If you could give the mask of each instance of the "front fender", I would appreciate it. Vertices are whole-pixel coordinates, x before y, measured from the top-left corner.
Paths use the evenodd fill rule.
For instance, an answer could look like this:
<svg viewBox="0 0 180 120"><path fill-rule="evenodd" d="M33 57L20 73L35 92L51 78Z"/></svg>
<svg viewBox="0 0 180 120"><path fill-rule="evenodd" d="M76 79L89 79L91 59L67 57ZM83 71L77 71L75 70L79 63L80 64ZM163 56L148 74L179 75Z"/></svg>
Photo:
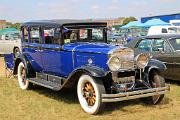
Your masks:
<svg viewBox="0 0 180 120"><path fill-rule="evenodd" d="M85 65L87 66L82 66L78 68L77 68L73 71L73 75L74 74L78 72L85 72L90 74L91 76L96 77L104 77L108 74L101 68L96 66Z"/></svg>
<svg viewBox="0 0 180 120"><path fill-rule="evenodd" d="M156 59L150 59L145 69L145 71L149 73L152 69L156 69L160 71L165 70L167 69L166 65L162 62Z"/></svg>
<svg viewBox="0 0 180 120"><path fill-rule="evenodd" d="M148 81L149 83L149 75L152 69L153 70L154 69L161 73L162 71L167 69L166 65L160 61L155 59L150 59L147 65L144 70L144 80Z"/></svg>

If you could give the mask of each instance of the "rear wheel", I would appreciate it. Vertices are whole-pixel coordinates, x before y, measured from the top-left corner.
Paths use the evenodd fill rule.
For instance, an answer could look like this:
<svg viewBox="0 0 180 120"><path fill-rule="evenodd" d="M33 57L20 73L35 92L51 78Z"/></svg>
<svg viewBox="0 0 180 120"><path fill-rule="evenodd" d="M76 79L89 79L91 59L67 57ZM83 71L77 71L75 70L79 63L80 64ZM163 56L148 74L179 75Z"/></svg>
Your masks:
<svg viewBox="0 0 180 120"><path fill-rule="evenodd" d="M103 109L103 104L101 100L101 94L105 93L104 85L103 84L101 80L94 80L94 78L88 75L82 75L79 80L78 82L77 89L78 98L82 108L84 111L90 114L96 114L101 111L102 107Z"/></svg>
<svg viewBox="0 0 180 120"><path fill-rule="evenodd" d="M165 80L164 79L158 72L154 71L150 73L150 77L151 85L152 88L165 87ZM161 102L164 97L164 94L160 95L155 95L150 97L144 98L142 100L144 103L149 104L154 104L154 105L159 103L160 102Z"/></svg>
<svg viewBox="0 0 180 120"><path fill-rule="evenodd" d="M23 62L21 62L18 66L18 82L21 89L25 90L29 88L30 86L30 84L26 77L26 70Z"/></svg>

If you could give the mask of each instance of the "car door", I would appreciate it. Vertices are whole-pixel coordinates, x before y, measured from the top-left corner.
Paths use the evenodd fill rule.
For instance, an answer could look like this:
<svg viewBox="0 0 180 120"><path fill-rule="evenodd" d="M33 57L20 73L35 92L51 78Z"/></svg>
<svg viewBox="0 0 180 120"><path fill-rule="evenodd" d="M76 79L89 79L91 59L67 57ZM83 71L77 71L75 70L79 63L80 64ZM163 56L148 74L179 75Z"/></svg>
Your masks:
<svg viewBox="0 0 180 120"><path fill-rule="evenodd" d="M173 51L171 55L171 59L173 59L174 65L173 72L174 70L173 75L173 79L178 80L180 80L180 73L179 75L180 71L180 38L171 38L173 39L169 39L168 41L172 47L173 49Z"/></svg>
<svg viewBox="0 0 180 120"><path fill-rule="evenodd" d="M167 68L167 70L163 72L165 77L165 78L172 79L174 76L174 65L175 67L174 60L176 59L171 56L174 54L172 49L167 40L163 39L159 39L160 38L156 39L153 39L152 42L152 47L151 51L152 49L151 54L154 56L152 57L161 61L166 64Z"/></svg>
<svg viewBox="0 0 180 120"><path fill-rule="evenodd" d="M43 30L42 35L43 33L43 39L41 55L42 55L43 67L43 72L49 74L61 76L63 76L62 74L61 67L62 69L61 58L61 53L60 36L59 28L49 27L44 27Z"/></svg>
<svg viewBox="0 0 180 120"><path fill-rule="evenodd" d="M40 27L38 26L32 26L30 27L24 27L23 33L22 48L22 52L27 58L30 62L35 71L38 72L43 70L43 65L41 55L41 36Z"/></svg>

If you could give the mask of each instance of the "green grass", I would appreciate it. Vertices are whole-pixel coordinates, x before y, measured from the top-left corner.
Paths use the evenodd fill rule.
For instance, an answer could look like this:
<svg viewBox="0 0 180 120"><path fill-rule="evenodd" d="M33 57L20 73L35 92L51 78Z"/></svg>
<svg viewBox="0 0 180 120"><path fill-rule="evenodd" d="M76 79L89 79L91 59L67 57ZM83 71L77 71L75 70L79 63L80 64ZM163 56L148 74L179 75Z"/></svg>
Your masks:
<svg viewBox="0 0 180 120"><path fill-rule="evenodd" d="M24 91L19 88L16 78L5 78L3 68L2 58L0 58L0 117L1 120L63 120L82 120L86 119L91 120L119 120L117 119L126 120L176 120L180 119L180 84L174 83L169 84L171 87L171 92L167 93L163 101L159 105L153 106L148 106L144 104L139 100L135 100L119 102L115 103L107 103L106 107L102 113L96 116L90 115L86 113L82 110L77 98L76 90L72 89L67 89L62 91L56 92L49 89L38 86L34 86L31 90Z"/></svg>

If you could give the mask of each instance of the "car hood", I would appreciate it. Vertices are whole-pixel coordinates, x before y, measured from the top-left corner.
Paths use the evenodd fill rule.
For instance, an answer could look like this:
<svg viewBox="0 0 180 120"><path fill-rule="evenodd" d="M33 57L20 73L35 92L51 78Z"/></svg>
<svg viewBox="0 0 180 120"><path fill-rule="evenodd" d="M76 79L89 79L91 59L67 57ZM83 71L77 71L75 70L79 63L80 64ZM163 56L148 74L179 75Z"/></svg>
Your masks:
<svg viewBox="0 0 180 120"><path fill-rule="evenodd" d="M104 43L89 43L85 42L81 43L77 42L78 43L74 43L68 44L63 46L63 49L69 51L85 52L92 53L100 53L109 54L110 51L114 49L119 49L117 48L121 49L119 48L124 48L124 47L113 45L108 44Z"/></svg>

